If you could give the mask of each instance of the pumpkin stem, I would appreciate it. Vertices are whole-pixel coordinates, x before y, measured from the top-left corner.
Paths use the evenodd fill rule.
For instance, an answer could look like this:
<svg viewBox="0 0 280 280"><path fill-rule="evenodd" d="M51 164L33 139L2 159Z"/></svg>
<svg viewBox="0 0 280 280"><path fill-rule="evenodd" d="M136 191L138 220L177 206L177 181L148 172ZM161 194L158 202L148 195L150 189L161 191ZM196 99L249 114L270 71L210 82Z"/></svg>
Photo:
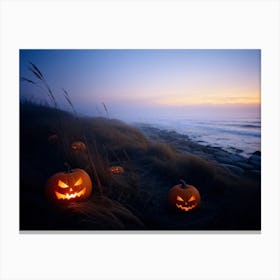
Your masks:
<svg viewBox="0 0 280 280"><path fill-rule="evenodd" d="M184 180L182 179L178 180L182 183L183 187L183 188L187 188L188 186Z"/></svg>
<svg viewBox="0 0 280 280"><path fill-rule="evenodd" d="M65 172L69 173L73 172L72 171L71 167L68 162L64 162L65 167L66 165L67 171Z"/></svg>

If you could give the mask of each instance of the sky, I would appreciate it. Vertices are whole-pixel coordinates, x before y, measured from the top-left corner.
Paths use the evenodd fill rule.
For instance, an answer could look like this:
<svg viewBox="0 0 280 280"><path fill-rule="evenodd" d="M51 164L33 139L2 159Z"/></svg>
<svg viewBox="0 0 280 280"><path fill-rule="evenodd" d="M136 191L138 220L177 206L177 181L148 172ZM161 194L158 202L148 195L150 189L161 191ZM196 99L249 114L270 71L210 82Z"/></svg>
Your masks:
<svg viewBox="0 0 280 280"><path fill-rule="evenodd" d="M174 114L195 114L205 116L221 113L223 115L232 113L236 115L246 112L252 112L252 114L260 114L261 92L260 94L261 56L261 50L183 50L111 50L20 50L20 76L39 82L29 68L31 62L35 64L43 74L54 93L60 107L64 109L70 110L69 105L63 98L62 88L67 90L76 109L81 114L90 115L105 114L102 103L106 104L110 116L122 119L152 117L172 116ZM20 98L39 101L47 100L46 93L41 89L29 83L20 81Z"/></svg>

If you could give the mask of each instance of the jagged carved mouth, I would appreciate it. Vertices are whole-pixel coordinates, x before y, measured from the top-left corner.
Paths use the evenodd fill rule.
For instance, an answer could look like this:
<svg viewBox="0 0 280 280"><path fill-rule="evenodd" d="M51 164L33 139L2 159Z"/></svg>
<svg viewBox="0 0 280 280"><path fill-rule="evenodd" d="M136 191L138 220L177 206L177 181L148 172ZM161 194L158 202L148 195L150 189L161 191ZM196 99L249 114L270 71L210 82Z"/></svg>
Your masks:
<svg viewBox="0 0 280 280"><path fill-rule="evenodd" d="M184 206L176 203L177 208L178 208L184 211L188 211L196 207L197 205L198 204L193 204L189 206Z"/></svg>
<svg viewBox="0 0 280 280"><path fill-rule="evenodd" d="M80 192L70 193L71 194L67 193L63 194L56 191L55 192L57 199L62 200L69 200L81 197L81 196L85 195L86 191L86 188L83 188Z"/></svg>

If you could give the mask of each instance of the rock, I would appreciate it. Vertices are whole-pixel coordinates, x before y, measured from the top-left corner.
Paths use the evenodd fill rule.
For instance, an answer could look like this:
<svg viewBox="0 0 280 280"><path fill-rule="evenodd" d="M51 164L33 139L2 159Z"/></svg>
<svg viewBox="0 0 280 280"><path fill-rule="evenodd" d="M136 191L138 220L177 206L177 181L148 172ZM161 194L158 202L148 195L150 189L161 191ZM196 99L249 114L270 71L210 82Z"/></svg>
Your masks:
<svg viewBox="0 0 280 280"><path fill-rule="evenodd" d="M231 154L226 152L220 153L222 152L218 152L214 154L217 161L222 162L220 163L232 164L236 165L236 163L244 161L244 158L242 156Z"/></svg>
<svg viewBox="0 0 280 280"><path fill-rule="evenodd" d="M241 156L236 154L229 154L229 159L230 157L231 161L236 163L239 162L244 161L244 157Z"/></svg>
<svg viewBox="0 0 280 280"><path fill-rule="evenodd" d="M250 170L254 169L254 168L252 164L248 164L248 163L241 161L243 162L236 162L235 165L245 170Z"/></svg>
<svg viewBox="0 0 280 280"><path fill-rule="evenodd" d="M235 153L239 154L243 152L243 150L233 147L228 148L231 150L229 151L233 151L231 152Z"/></svg>
<svg viewBox="0 0 280 280"><path fill-rule="evenodd" d="M202 151L193 151L193 154L200 157L207 159L214 159L212 158L207 154Z"/></svg>
<svg viewBox="0 0 280 280"><path fill-rule="evenodd" d="M232 165L228 164L222 164L223 168L224 167L233 174L240 176L243 175L244 171L242 168Z"/></svg>
<svg viewBox="0 0 280 280"><path fill-rule="evenodd" d="M260 179L261 175L261 174L260 170L249 170L245 172L244 175L254 179Z"/></svg>
<svg viewBox="0 0 280 280"><path fill-rule="evenodd" d="M208 151L213 154L216 158L221 158L219 159L227 158L227 152L226 152L221 149L217 149L211 148L213 149L209 148Z"/></svg>
<svg viewBox="0 0 280 280"><path fill-rule="evenodd" d="M261 157L257 155L253 155L248 159L247 163L248 163L254 166L255 169L260 169L261 167Z"/></svg>

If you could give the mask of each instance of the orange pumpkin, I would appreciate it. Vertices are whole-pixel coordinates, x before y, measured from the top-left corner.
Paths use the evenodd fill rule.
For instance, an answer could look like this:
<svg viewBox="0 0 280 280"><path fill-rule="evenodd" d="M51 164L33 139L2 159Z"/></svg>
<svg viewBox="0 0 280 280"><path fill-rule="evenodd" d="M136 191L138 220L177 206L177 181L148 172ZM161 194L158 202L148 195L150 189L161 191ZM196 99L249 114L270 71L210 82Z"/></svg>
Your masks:
<svg viewBox="0 0 280 280"><path fill-rule="evenodd" d="M84 143L81 141L76 141L75 143L74 141L71 145L72 150L75 151L79 151L84 152L86 151L86 147L85 143Z"/></svg>
<svg viewBox="0 0 280 280"><path fill-rule="evenodd" d="M199 191L195 187L191 185L187 185L184 180L179 180L183 183L174 186L171 188L168 194L168 200L170 205L174 208L181 211L185 211L186 212L199 207L201 200Z"/></svg>
<svg viewBox="0 0 280 280"><path fill-rule="evenodd" d="M49 143L56 143L58 140L58 135L56 134L51 134L53 135L49 135L48 140Z"/></svg>
<svg viewBox="0 0 280 280"><path fill-rule="evenodd" d="M55 174L49 178L46 184L45 188L47 197L52 200L57 201L74 201L83 200L87 198L91 195L92 189L92 184L90 176L82 169L74 169L66 172L60 172Z"/></svg>
<svg viewBox="0 0 280 280"><path fill-rule="evenodd" d="M120 166L111 166L109 169L109 171L113 174L120 174L124 173L124 168Z"/></svg>

